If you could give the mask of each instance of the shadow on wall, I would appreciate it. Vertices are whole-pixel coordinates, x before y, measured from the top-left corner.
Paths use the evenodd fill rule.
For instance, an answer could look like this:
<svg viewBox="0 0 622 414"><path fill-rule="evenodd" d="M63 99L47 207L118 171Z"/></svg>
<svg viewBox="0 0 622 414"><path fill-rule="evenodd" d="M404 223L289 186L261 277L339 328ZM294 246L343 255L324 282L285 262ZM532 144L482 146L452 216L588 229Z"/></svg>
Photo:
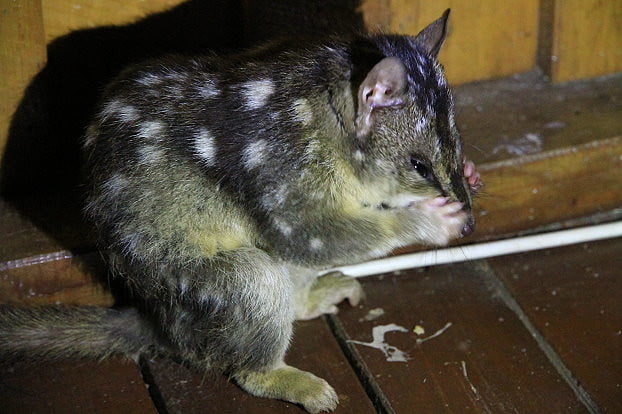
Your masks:
<svg viewBox="0 0 622 414"><path fill-rule="evenodd" d="M70 250L90 239L81 220L80 171L80 140L102 89L120 70L129 64L167 53L194 54L210 51L224 53L241 49L274 37L320 35L364 30L362 19L357 11L359 0L328 0L320 2L296 0L275 4L267 0L190 0L168 11L149 16L135 23L123 26L112 26L76 31L49 43L47 64L29 85L11 123L7 145L3 158L0 179L2 194L27 217ZM37 199L47 200L43 206Z"/></svg>

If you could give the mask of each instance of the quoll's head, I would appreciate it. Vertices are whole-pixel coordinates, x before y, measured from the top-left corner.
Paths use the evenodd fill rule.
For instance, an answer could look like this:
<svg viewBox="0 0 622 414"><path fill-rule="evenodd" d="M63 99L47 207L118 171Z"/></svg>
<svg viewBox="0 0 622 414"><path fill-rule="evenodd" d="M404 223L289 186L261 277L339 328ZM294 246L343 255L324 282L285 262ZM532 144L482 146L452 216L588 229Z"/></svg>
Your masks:
<svg viewBox="0 0 622 414"><path fill-rule="evenodd" d="M391 183L392 198L385 203L387 208L402 208L425 199L443 197L462 203L467 217L462 234L467 235L473 231L475 222L471 210L472 203L470 190L464 175L464 166L461 141L454 119L452 98L441 67L436 58L445 37L448 10L437 20L425 28L416 37L398 36L379 36L374 39L385 56L370 70L358 89L358 101L356 123L357 138L363 148L373 155L373 160L366 159L367 169L379 179Z"/></svg>

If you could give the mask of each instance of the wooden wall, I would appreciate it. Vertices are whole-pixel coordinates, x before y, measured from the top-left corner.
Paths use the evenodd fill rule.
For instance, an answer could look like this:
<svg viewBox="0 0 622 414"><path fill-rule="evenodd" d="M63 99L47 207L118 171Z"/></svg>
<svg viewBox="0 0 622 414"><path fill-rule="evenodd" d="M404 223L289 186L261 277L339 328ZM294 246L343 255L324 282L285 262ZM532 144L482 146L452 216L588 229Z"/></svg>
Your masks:
<svg viewBox="0 0 622 414"><path fill-rule="evenodd" d="M539 65L556 82L596 76L622 70L622 0L508 0L501 2L490 0L361 0L359 11L368 29L416 34L423 26L439 16L445 8L451 8L450 35L440 58L447 68L448 77L453 84L505 76L530 70ZM74 30L113 24L126 24L152 13L170 9L184 0L106 0L32 0L26 1L0 0L0 154L4 154L4 150L12 117L26 87L32 78L46 63L46 46L55 39ZM253 4L253 0L244 0L239 3L247 7Z"/></svg>
<svg viewBox="0 0 622 414"><path fill-rule="evenodd" d="M449 37L440 56L441 61L445 64L450 82L459 83L505 76L530 70L537 65L543 68L552 81L561 82L597 76L622 71L622 0L508 0L504 1L484 0L363 0L361 8L367 26L372 29L409 34L414 34L448 8L452 9L449 30Z"/></svg>
<svg viewBox="0 0 622 414"><path fill-rule="evenodd" d="M543 40L540 65L545 68L553 81L566 81L603 75L622 70L622 0L543 0L542 8L546 19L541 26ZM545 63L548 58L550 63Z"/></svg>
<svg viewBox="0 0 622 414"><path fill-rule="evenodd" d="M448 79L453 84L509 75L514 73L528 71L534 67L538 40L538 0L515 0L499 1L477 0L470 1L460 0L439 0L435 1L415 0L365 0L362 6L367 26L372 29L416 35L425 25L439 17L445 9L451 8L448 37L439 57L445 66Z"/></svg>

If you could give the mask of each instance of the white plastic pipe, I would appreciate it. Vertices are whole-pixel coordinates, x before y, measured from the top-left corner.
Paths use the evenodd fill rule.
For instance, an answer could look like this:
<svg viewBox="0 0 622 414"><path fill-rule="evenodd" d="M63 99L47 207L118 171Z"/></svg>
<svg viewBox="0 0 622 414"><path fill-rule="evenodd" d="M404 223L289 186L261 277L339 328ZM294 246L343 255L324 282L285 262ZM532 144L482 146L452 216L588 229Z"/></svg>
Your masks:
<svg viewBox="0 0 622 414"><path fill-rule="evenodd" d="M442 249L430 251L426 251L375 260L358 264L339 267L330 270L338 270L352 277L360 277L414 268L487 258L504 255L556 247L622 236L622 221L574 229L564 230L541 234L514 238L510 239Z"/></svg>

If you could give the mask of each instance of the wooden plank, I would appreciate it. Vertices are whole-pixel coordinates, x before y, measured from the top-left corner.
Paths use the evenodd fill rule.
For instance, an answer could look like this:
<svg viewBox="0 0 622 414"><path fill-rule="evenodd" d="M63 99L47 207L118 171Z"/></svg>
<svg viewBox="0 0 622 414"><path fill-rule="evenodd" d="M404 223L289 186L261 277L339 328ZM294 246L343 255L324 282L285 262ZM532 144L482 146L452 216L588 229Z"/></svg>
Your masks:
<svg viewBox="0 0 622 414"><path fill-rule="evenodd" d="M518 160L481 165L480 171L486 184L485 193L476 201L475 208L479 217L477 235L479 240L501 237L548 224L614 209L622 205L622 138L613 138L562 150L522 157Z"/></svg>
<svg viewBox="0 0 622 414"><path fill-rule="evenodd" d="M43 66L46 60L46 51L42 20L41 1L22 1L0 0L0 79L3 79L0 83L0 158L4 153L11 118L22 96L24 90L31 79Z"/></svg>
<svg viewBox="0 0 622 414"><path fill-rule="evenodd" d="M383 352L368 346L353 344L397 413L486 413L587 412L560 378L516 316L504 304L493 289L494 284L489 275L479 270L478 264L469 264L437 267L427 270L413 270L404 275L392 274L366 278L362 281L368 297L362 306L353 309L343 305L338 316L350 339L365 342L372 342L372 328L393 323L404 328L407 332L390 332L385 335L385 343L407 353L411 359L406 362L389 362ZM368 322L370 311L381 308L384 314ZM426 331L417 336L414 329Z"/></svg>
<svg viewBox="0 0 622 414"><path fill-rule="evenodd" d="M425 26L439 17L445 9L451 8L449 35L440 55L440 60L445 66L448 78L452 84L504 76L534 69L537 44L538 14L538 0L514 0L501 2L452 0L435 1L409 0L364 0L361 6L363 17L368 28L372 30L379 30L415 35Z"/></svg>
<svg viewBox="0 0 622 414"><path fill-rule="evenodd" d="M88 361L38 362L34 364L28 361L3 366L0 378L0 403L2 412L14 414L39 413L89 413L106 414L129 413L157 413L135 364L126 360L112 359L100 363Z"/></svg>
<svg viewBox="0 0 622 414"><path fill-rule="evenodd" d="M537 71L503 79L458 86L455 90L456 117L469 157L476 163L486 163L584 144L596 140L622 136L622 74L605 78L560 85L550 85Z"/></svg>
<svg viewBox="0 0 622 414"><path fill-rule="evenodd" d="M58 303L82 305L110 306L114 305L114 299L109 289L106 269L99 254L95 253L73 256L68 252L59 252L55 254L38 256L0 264L0 303L6 304L31 306Z"/></svg>
<svg viewBox="0 0 622 414"><path fill-rule="evenodd" d="M493 259L488 262L496 274L502 278L535 326L551 344L580 383L588 390L602 410L607 413L622 412L622 303L619 299L619 294L622 290L622 281L620 270L622 266L622 238Z"/></svg>
<svg viewBox="0 0 622 414"><path fill-rule="evenodd" d="M0 199L0 263L38 255L53 253L65 250L81 250L92 249L94 245L94 236L92 230L83 218L80 198L71 194L58 193L54 194L41 194L25 195L9 201L4 198Z"/></svg>
<svg viewBox="0 0 622 414"><path fill-rule="evenodd" d="M622 71L622 0L554 0L553 27L551 50L550 76L553 81L560 82L607 74Z"/></svg>
<svg viewBox="0 0 622 414"><path fill-rule="evenodd" d="M132 23L151 14L167 10L183 2L185 0L162 0L140 1L108 0L104 2L88 0L48 0L43 2L43 19L45 27L45 38L48 43L56 38L78 29L85 29L108 25L120 25Z"/></svg>
<svg viewBox="0 0 622 414"><path fill-rule="evenodd" d="M254 397L248 394L222 377L214 380L206 379L169 360L159 359L148 363L152 385L161 396L166 410L170 414L179 413L220 412L225 413L272 414L298 412L305 412L301 408L285 402ZM298 368L312 372L328 381L335 389L340 399L340 403L335 413L350 413L354 414L375 413L374 409L323 320L317 319L299 323L296 328L294 341L286 358L286 362Z"/></svg>

